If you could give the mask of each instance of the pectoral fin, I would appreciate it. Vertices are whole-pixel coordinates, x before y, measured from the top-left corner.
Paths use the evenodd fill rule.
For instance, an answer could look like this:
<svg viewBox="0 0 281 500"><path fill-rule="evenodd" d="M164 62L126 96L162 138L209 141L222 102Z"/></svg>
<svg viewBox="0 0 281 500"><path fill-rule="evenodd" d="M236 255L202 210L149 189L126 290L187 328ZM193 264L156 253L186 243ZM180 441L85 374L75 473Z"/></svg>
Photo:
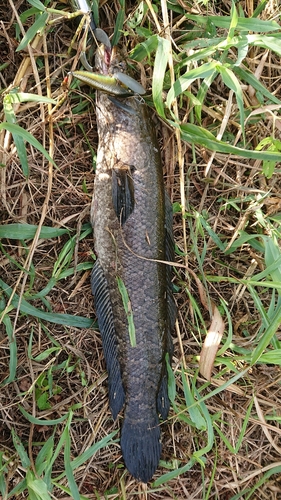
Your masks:
<svg viewBox="0 0 281 500"><path fill-rule="evenodd" d="M122 382L120 365L118 359L118 353L117 340L113 318L112 308L107 280L106 279L102 267L97 259L92 272L91 281L92 292L94 296L96 312L98 318L99 328L101 333L103 348L108 374L108 379L109 399L111 411L114 419L115 419L125 403L125 395Z"/></svg>
<svg viewBox="0 0 281 500"><path fill-rule="evenodd" d="M134 199L134 184L132 176L132 170L129 166L125 166L120 168L114 168L112 172L112 196L113 204L116 215L118 219L121 223L123 225L132 213L134 209L135 200Z"/></svg>

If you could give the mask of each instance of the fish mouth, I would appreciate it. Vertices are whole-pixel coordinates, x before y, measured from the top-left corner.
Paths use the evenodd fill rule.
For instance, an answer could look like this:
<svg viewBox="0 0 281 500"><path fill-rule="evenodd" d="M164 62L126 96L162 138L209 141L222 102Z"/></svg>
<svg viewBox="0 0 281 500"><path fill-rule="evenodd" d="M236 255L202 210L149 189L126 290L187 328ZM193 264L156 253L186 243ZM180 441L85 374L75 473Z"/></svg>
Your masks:
<svg viewBox="0 0 281 500"><path fill-rule="evenodd" d="M126 66L125 62L120 54L120 52L116 46L112 47L108 47L107 45L101 44L97 49L95 62L96 70L100 73L104 75L113 75L117 72L122 72L125 70Z"/></svg>

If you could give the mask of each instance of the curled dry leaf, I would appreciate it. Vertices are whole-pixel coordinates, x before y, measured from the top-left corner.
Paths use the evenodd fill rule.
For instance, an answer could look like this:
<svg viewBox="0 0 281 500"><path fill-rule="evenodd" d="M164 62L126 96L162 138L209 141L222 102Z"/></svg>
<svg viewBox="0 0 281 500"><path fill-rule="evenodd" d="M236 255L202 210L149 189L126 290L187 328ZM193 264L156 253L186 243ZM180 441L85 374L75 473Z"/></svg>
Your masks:
<svg viewBox="0 0 281 500"><path fill-rule="evenodd" d="M198 289L201 302L205 309L209 310L211 305L212 319L211 324L206 336L203 347L201 351L200 357L199 368L201 375L208 380L210 380L216 354L225 328L225 324L219 311L214 302L208 303L205 290L200 280L192 270L188 268L188 270L192 275L196 282Z"/></svg>
<svg viewBox="0 0 281 500"><path fill-rule="evenodd" d="M217 307L212 303L212 321L209 329L206 336L202 350L200 356L199 369L202 376L209 380L211 379L211 373L213 368L214 362L219 345L225 328L225 324Z"/></svg>

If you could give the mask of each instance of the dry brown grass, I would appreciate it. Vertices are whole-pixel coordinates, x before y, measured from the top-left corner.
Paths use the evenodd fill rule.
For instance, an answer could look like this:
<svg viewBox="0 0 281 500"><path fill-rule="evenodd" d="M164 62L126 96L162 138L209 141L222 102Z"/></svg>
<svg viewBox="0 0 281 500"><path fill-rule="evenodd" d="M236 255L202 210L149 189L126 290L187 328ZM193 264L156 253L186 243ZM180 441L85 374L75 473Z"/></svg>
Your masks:
<svg viewBox="0 0 281 500"><path fill-rule="evenodd" d="M73 33L73 25L66 21L36 40L35 47L24 53L16 53L17 42L15 36L16 12L21 13L29 7L24 0L10 0L7 6L0 5L1 32L0 61L9 63L0 75L2 89L12 85L21 85L22 90L52 96L62 95L61 106L50 114L51 107L24 103L16 109L17 123L34 135L54 157L57 167L52 167L35 148L28 147L29 179L24 178L10 135L1 131L1 163L6 165L0 171L0 225L22 222L38 225L67 228L80 234L82 224L89 222L89 209L94 177L92 154L83 134L83 129L94 152L98 148L93 97L73 90L70 95L61 84L75 60L65 55ZM10 434L13 428L28 452L32 468L42 445L53 433L56 446L66 423L51 426L30 424L19 409L18 402L31 415L49 420L61 417L77 404L70 429L73 459L121 425L122 416L114 423L108 407L105 366L99 330L67 327L46 322L20 312L14 307L9 313L18 349L16 380L1 389L0 412L0 454L7 463L5 478L8 494L26 474ZM270 415L281 416L281 365L256 364L251 370L243 358L233 363L237 370L249 369L241 379L205 401L208 411L234 448L242 431L241 446L236 454L232 454L216 431L214 446L206 455L205 470L198 462L187 472L158 487L139 485L124 469L118 442L102 449L74 472L80 494L90 498L190 499L194 500L213 499L227 500L257 485L251 499L281 499L280 472L258 485L258 481L274 467L280 466L280 426L277 420L263 420ZM209 225L228 242L234 241L241 229L254 233L257 229L256 209L260 208L264 218L280 212L280 164L270 181L261 174L261 163L216 153L205 176L211 153L197 146L192 154L191 146L183 143L181 152L175 133L155 118L162 151L164 172L168 190L173 202L181 202L179 155L184 159L185 193L187 202L186 237L184 242L181 212L174 215L175 240L179 250L188 249L188 266L197 275L224 276L239 279L264 269L263 255L248 245L226 256L207 235L203 237L196 229L196 214L209 213ZM218 363L215 367L210 385L198 373L198 357L210 322L209 315L200 302L198 286L192 275L178 267L175 282L178 291L175 295L178 305L178 327L175 333L173 367L176 376L178 408L185 406L180 370L183 359L191 382L195 380L201 396L206 396L235 374ZM67 235L58 238L30 241L3 240L0 256L1 277L21 298L38 293L47 285L60 252L68 239ZM233 344L251 350L261 319L251 295L247 289L225 280L218 283L208 281L208 294L218 306L222 298L227 305L233 324ZM85 270L57 282L46 297L54 312L95 318L89 278L90 270ZM168 422L163 424L163 459L170 462L176 458L179 467L185 465L195 451L207 445L207 433L199 431L171 410ZM204 108L203 125L206 129L212 124L216 134L221 124L230 95L223 85L216 81L208 96L209 107ZM263 64L261 79L268 89L280 98L280 59L269 53ZM253 148L272 131L271 115L267 115L246 129L248 143ZM37 406L38 377L43 374L49 383L61 389L48 400L52 408L40 411ZM2 382L9 374L9 344L3 323L0 327L0 378ZM91 234L79 242L70 267L92 260L93 244ZM118 2L104 2L101 12L101 27L108 27L111 34ZM265 51L255 48L248 53L248 65L255 71ZM239 130L233 104L226 129L235 137ZM53 478L64 471L63 453L59 453L53 468ZM230 4L208 5L208 10L222 15L229 11ZM54 346L59 348L42 362L35 360L36 356ZM201 323L186 291L186 287L199 306L203 317ZM61 500L70 496L55 487L51 496ZM194 249L194 242L200 255L205 250L205 257L200 270ZM251 0L240 3L249 16L254 8ZM245 104L254 105L254 98L245 87ZM265 304L271 300L266 290L259 288ZM39 309L44 306L38 298L30 302ZM80 113L72 109L82 101L85 105ZM149 86L150 70L148 66L143 72ZM167 471L160 466L154 478L158 478ZM278 6L269 1L270 12L277 12ZM39 57L43 65L35 67L35 59ZM185 259L178 255L177 263L186 264ZM258 203L257 196L267 194L266 198ZM186 111L183 105L178 114L183 117ZM207 11L203 4L192 8ZM225 355L231 361L232 353L229 349ZM66 478L58 481L67 488ZM179 1L189 12L191 6ZM248 418L247 409L254 403ZM279 124L275 136L280 138ZM247 417L248 423L243 431L243 424ZM27 498L26 491L18 497ZM29 274L23 272L23 268L31 270ZM281 340L280 328L276 336ZM239 498L249 498L246 493ZM236 200L238 211L232 202Z"/></svg>

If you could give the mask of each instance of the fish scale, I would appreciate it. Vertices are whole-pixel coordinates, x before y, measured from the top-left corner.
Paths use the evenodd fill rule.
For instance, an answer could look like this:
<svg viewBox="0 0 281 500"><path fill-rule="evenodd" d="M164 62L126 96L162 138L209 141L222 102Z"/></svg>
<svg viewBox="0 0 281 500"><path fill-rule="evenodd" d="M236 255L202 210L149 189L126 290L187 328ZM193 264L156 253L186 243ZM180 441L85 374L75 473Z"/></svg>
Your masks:
<svg viewBox="0 0 281 500"><path fill-rule="evenodd" d="M165 192L160 154L154 131L146 106L135 97L123 100L124 106L116 106L105 93L97 92L96 112L99 141L91 216L94 234L94 245L97 258L92 275L92 287L108 374L109 400L112 413L115 419L124 405L124 417L121 432L121 448L126 467L136 479L146 483L151 479L158 465L161 453L159 414L166 420L169 408L166 360L166 353L170 361L172 354L171 334L175 320L175 309L171 287L171 270L169 266L154 260L173 260L172 211L171 204ZM122 280L129 298L129 307L135 330L136 346L132 347L128 318L118 284L118 279ZM126 105L135 112L126 113Z"/></svg>

